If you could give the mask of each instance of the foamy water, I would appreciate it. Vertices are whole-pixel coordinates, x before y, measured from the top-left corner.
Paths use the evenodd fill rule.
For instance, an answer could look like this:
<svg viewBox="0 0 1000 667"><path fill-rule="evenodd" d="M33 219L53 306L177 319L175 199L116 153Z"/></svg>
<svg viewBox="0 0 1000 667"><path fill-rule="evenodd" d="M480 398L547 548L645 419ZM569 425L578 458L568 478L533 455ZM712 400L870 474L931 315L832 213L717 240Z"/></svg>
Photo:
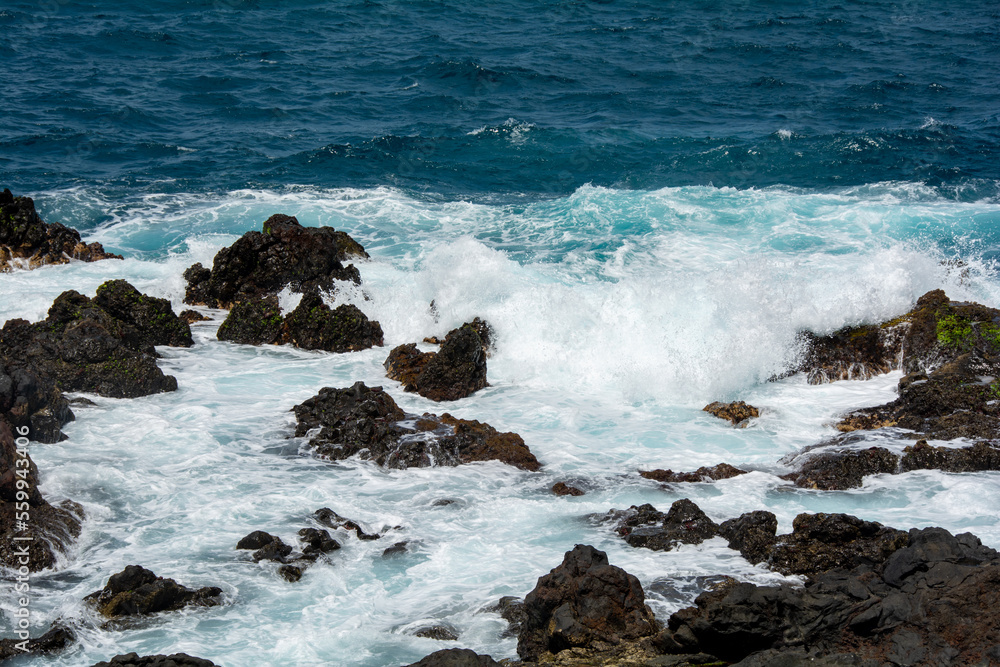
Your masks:
<svg viewBox="0 0 1000 667"><path fill-rule="evenodd" d="M214 335L224 313L192 326L196 344L190 349L160 348L162 369L178 378L179 391L127 401L90 396L97 406L77 409L64 443L32 446L48 499L73 498L89 514L80 541L57 570L33 576L37 629L60 617L79 627L80 643L64 653L21 663L82 666L122 653L188 652L225 665L402 665L442 647L465 646L498 659L515 655L498 615L477 612L503 595L523 595L577 543L591 543L641 580L660 619L691 602L698 591L697 578L722 574L766 584L782 578L746 562L719 539L665 553L632 548L586 515L648 502L665 511L677 498L691 498L718 522L758 508L774 511L784 532L800 511L846 512L901 528L932 525L978 534L987 545L1000 547L1000 475L955 475L931 471L869 478L861 489L824 493L793 488L776 476L788 471L780 459L832 438L839 413L892 400L899 375L810 387L800 375L767 383L796 358L795 334L805 327L819 332L900 315L926 290L943 287L952 298L999 305L1000 284L990 257L998 242L980 230L1000 227L1000 205L945 202L915 186L892 183L826 194L702 188L628 192L585 186L569 197L522 206L420 201L390 189L229 193L223 197L148 197L114 207L111 219L89 235L127 260L52 267L1 276L1 316L40 320L57 294L70 287L90 296L103 281L120 277L182 309L183 270L196 261L209 265L215 252L278 211L348 231L373 255L359 266L364 282L330 296L331 303L350 301L383 325L387 347L343 355L218 342ZM358 380L385 387L407 412L447 412L520 433L545 467L531 474L497 463L387 472L360 460L328 464L300 454L290 409L325 386L345 387ZM494 324L498 348L488 364L491 387L454 404L441 405L401 391L380 366L393 345L444 332L478 315ZM129 630L107 631L80 599L130 563L191 586L219 585L226 593L226 605L156 616ZM273 564L253 564L234 544L251 530L267 530L290 543L321 506L389 533L375 543L338 533L344 546L292 584L280 579ZM639 468L691 469L724 461L754 472L717 483L662 487L635 474ZM748 400L763 412L748 429L734 429L700 410L710 400ZM412 631L439 622L460 631L458 643L416 638ZM63 210L91 210L107 205L89 195L62 192ZM588 491L582 498L555 497L548 488L561 479ZM408 554L384 560L382 550L406 539ZM909 441L889 432L885 445L899 449Z"/></svg>

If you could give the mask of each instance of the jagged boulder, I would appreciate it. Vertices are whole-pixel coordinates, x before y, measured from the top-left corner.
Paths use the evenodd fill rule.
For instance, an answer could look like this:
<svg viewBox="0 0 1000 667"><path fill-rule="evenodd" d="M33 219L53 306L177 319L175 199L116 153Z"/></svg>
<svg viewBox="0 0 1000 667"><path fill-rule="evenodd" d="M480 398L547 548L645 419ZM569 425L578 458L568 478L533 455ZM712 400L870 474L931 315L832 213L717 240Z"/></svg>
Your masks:
<svg viewBox="0 0 1000 667"><path fill-rule="evenodd" d="M1000 448L995 443L980 441L971 446L962 448L936 447L930 446L926 440L920 440L913 445L906 447L900 462L902 471L934 469L950 472L975 472L993 470L1000 470Z"/></svg>
<svg viewBox="0 0 1000 667"><path fill-rule="evenodd" d="M777 524L776 516L769 511L756 510L723 522L719 527L719 534L728 540L729 548L739 551L748 562L755 564L766 560L776 542Z"/></svg>
<svg viewBox="0 0 1000 667"><path fill-rule="evenodd" d="M486 350L489 343L480 336L480 331L490 332L489 324L477 319L472 322L464 324L448 333L438 352L421 353L413 343L395 347L384 363L389 378L401 382L405 391L414 392L436 401L450 401L466 397L488 385L487 378Z"/></svg>
<svg viewBox="0 0 1000 667"><path fill-rule="evenodd" d="M707 412L721 419L729 421L735 426L740 427L744 427L748 425L750 419L759 417L759 409L742 401L727 403L713 402L703 408L703 411Z"/></svg>
<svg viewBox="0 0 1000 667"><path fill-rule="evenodd" d="M797 472L785 475L781 478L791 481L800 487L827 490L846 489L860 487L865 476L877 474L895 474L899 469L899 457L888 450L879 446L861 450L832 451L809 456Z"/></svg>
<svg viewBox="0 0 1000 667"><path fill-rule="evenodd" d="M615 531L632 546L661 551L668 551L681 544L698 544L719 534L719 526L714 522L694 503L686 498L673 502L668 513L659 512L651 505L633 506L627 510L611 510L606 517L615 521Z"/></svg>
<svg viewBox="0 0 1000 667"><path fill-rule="evenodd" d="M383 332L378 321L371 321L355 306L346 303L332 310L317 292L311 291L304 295L295 309L283 317L276 297L251 298L235 304L216 334L219 339L245 344L289 344L303 349L322 350L339 353L366 349L383 344Z"/></svg>
<svg viewBox="0 0 1000 667"><path fill-rule="evenodd" d="M277 214L264 221L262 232L249 231L232 245L219 251L214 258L212 270L196 264L183 273L188 284L184 303L220 308L229 308L240 301L276 294L287 286L294 291L306 292L315 289L332 290L336 281L360 282L360 274L353 264L343 264L353 258L369 258L364 248L347 234L329 227L310 228L301 226L295 217Z"/></svg>
<svg viewBox="0 0 1000 667"><path fill-rule="evenodd" d="M15 197L7 188L0 192L0 273L16 267L33 269L46 264L62 264L75 260L91 262L106 259L122 259L122 256L105 252L100 243L84 244L76 230L58 223L45 223L36 212L33 200L28 197Z"/></svg>
<svg viewBox="0 0 1000 667"><path fill-rule="evenodd" d="M870 566L882 564L893 552L907 544L907 533L874 522L866 521L847 514L802 513L793 520L793 532L776 538L766 561L770 568L784 574L814 574L834 569L852 569L859 566Z"/></svg>
<svg viewBox="0 0 1000 667"><path fill-rule="evenodd" d="M0 639L0 663L17 656L32 655L47 655L61 651L76 640L75 634L68 628L59 625L55 625L39 637L23 639L19 637L15 639Z"/></svg>
<svg viewBox="0 0 1000 667"><path fill-rule="evenodd" d="M154 345L190 346L192 342L188 325L174 315L167 301L142 295L125 281L110 281L100 286L94 300L72 290L64 292L54 301L45 320L32 324L20 319L8 320L0 331L0 353L8 367L27 369L40 378L51 379L60 390L90 392L117 398L128 398L177 389L176 378L164 375L157 366Z"/></svg>
<svg viewBox="0 0 1000 667"><path fill-rule="evenodd" d="M715 466L709 467L702 466L693 472L674 472L668 469L659 469L648 471L639 471L640 476L656 481L666 483L688 483L710 481L732 478L749 472L725 463L721 463Z"/></svg>
<svg viewBox="0 0 1000 667"><path fill-rule="evenodd" d="M222 590L217 587L205 587L195 590L179 584L173 579L158 577L151 571L136 565L129 565L121 572L111 576L103 589L88 595L85 599L95 605L100 614L109 618L115 618L150 614L165 611L174 611L189 606L214 606L221 603Z"/></svg>
<svg viewBox="0 0 1000 667"><path fill-rule="evenodd" d="M32 573L55 566L58 553L63 553L80 533L83 510L79 505L66 500L55 506L46 501L38 489L38 472L25 447L17 447L18 441L14 434L25 439L26 428L14 429L0 417L0 565L14 569L26 566ZM21 445L25 445L27 440L20 440Z"/></svg>
<svg viewBox="0 0 1000 667"><path fill-rule="evenodd" d="M490 425L473 420L458 419L446 413L439 417L431 414L407 416L381 387L368 388L362 381L346 389L323 388L316 396L293 408L297 421L295 436L304 436L316 429L308 444L317 456L331 460L340 460L356 455L389 468L423 467L433 465L455 465L477 461L498 460L526 470L537 470L540 465L518 434L499 432Z"/></svg>
<svg viewBox="0 0 1000 667"><path fill-rule="evenodd" d="M566 649L579 648L592 648L597 644L616 644L652 636L658 631L658 625L650 609L645 603L645 596L637 578L620 568L610 565L606 554L588 545L578 545L565 554L562 564L540 578L536 586L526 597L524 603L524 620L518 638L517 653L524 661L536 661L546 654L557 654Z"/></svg>
<svg viewBox="0 0 1000 667"><path fill-rule="evenodd" d="M29 368L6 363L5 358L0 358L0 418L5 419L15 428L27 428L29 440L52 444L66 438L60 429L75 418L68 401L57 387L53 379L39 376Z"/></svg>

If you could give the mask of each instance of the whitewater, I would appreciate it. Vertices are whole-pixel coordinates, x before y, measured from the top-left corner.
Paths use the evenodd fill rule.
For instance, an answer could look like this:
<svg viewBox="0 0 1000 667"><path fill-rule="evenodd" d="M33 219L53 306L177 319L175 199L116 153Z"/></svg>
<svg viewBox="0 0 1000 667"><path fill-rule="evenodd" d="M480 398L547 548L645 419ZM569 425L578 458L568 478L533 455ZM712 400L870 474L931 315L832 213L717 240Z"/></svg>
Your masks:
<svg viewBox="0 0 1000 667"><path fill-rule="evenodd" d="M85 235L126 260L51 266L5 274L0 282L0 314L37 321L66 288L90 295L106 280L121 278L183 310L184 269L213 255L274 213L294 215L306 226L328 225L350 233L372 256L358 265L364 280L327 296L330 304L353 303L384 327L385 347L343 354L219 342L214 335L226 312L201 309L213 319L192 325L193 348L159 348L161 369L178 379L178 391L126 400L86 395L95 405L77 406L64 443L31 446L47 499L81 502L87 516L81 537L55 569L33 575L33 616L39 630L59 618L77 627L79 643L62 653L12 664L87 665L120 653L189 653L227 665L399 665L452 645L514 658L515 639L503 636L505 621L484 609L504 595L522 596L577 543L607 551L611 562L638 576L660 621L687 604L719 574L766 585L785 578L761 566L751 566L720 538L662 553L631 547L591 516L648 502L664 511L678 498L690 498L717 522L760 508L776 513L781 534L799 512L844 512L900 528L941 526L953 532L971 531L992 547L1000 547L998 473L917 472L871 477L851 491L806 491L781 480L789 456L833 438L839 414L894 399L898 372L866 380L809 386L802 375L782 376L798 358L800 330L824 332L901 315L926 291L942 287L952 299L1000 304L995 258L1000 246L1000 205L991 200L957 201L916 183L888 182L820 191L782 187L739 189L704 186L627 190L585 185L566 196L522 203L491 203L421 197L389 187L246 189L217 194L147 193L111 201L86 188L32 193L42 210L58 210L65 223L105 214ZM306 454L289 409L326 387L346 387L357 381L385 388L406 412L447 412L519 433L544 467L535 474L494 462L388 471L366 461L323 462ZM496 350L488 361L490 388L443 406L406 392L386 377L382 363L393 346L446 332L478 315L496 330ZM192 587L221 586L224 605L157 615L130 629L106 629L82 598L130 563ZM253 529L274 533L290 543L321 506L388 535L372 543L337 533L344 547L293 584L281 579L274 563L254 564L234 545ZM689 470L725 461L753 472L713 483L663 485L638 477L639 469ZM749 427L738 430L700 410L714 400L746 400L762 410ZM459 632L455 643L413 636L419 628L444 623ZM892 430L874 437L896 452L913 441ZM582 497L556 497L549 489L558 480L587 491ZM408 552L387 559L384 548L407 541Z"/></svg>

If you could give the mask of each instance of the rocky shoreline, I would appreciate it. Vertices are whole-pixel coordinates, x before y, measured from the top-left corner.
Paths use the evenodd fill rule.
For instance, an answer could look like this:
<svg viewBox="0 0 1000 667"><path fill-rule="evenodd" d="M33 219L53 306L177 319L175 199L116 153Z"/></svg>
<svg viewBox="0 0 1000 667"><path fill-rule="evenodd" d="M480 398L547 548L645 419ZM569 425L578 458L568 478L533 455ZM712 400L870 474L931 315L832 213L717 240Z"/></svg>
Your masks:
<svg viewBox="0 0 1000 667"><path fill-rule="evenodd" d="M646 604L640 581L592 546L578 545L523 598L506 598L495 607L517 638L518 661L502 661L454 647L433 653L413 665L460 667L478 665L727 665L963 665L981 667L1000 663L1000 555L969 533L954 535L940 528L898 529L844 514L804 513L796 517L791 533L779 535L776 515L759 508L717 523L688 498L662 512L648 504L592 516L593 524L637 548L662 552L720 537L749 563L801 578L801 584L762 586L727 578L661 623ZM956 474L1000 470L1000 309L954 301L938 289L920 297L911 311L888 322L844 329L825 336L803 331L806 351L795 369L813 383L859 379L902 369L897 398L881 406L851 411L836 425L840 435L783 463L794 469L781 477L790 485L819 492L859 488L868 476L932 469ZM54 444L66 438L61 428L75 418L65 391L129 399L178 389L178 381L158 368L156 346L192 347L191 323L204 317L195 310L176 315L169 301L141 293L125 280L108 280L90 297L70 289L57 296L43 321L7 320L0 331L0 566L36 572L55 567L79 535L85 512L70 500L53 506L38 491L39 473L17 439ZM392 348L384 363L390 387L326 387L291 409L305 453L327 460L360 459L390 470L499 461L534 476L544 467L520 436L475 420L401 410L389 392L412 392L432 401L460 401L488 387L487 361L496 337L491 325L478 318L423 342L441 348L425 353L414 342ZM352 304L328 304L343 287L363 284L356 262L369 259L363 247L342 230L302 227L294 217L277 214L216 255L211 270L197 264L184 271L186 304L229 309L216 338L242 345L284 345L341 355L383 345L383 327ZM310 566L333 566L343 539L379 540L401 527L371 531L325 507L298 530L296 547L255 526L235 547L232 558L268 564L289 583L299 582ZM113 258L97 244L83 245L73 229L41 222L30 199L4 192L0 194L0 265L24 267ZM132 564L86 600L113 628L126 628L125 618L228 603L220 587L191 589ZM636 471L643 479L665 485L708 484L750 472L722 462L686 473L663 469ZM183 654L148 656L117 655L102 665L212 666L211 662ZM705 411L740 428L752 427L762 411L739 401L706 405ZM56 627L28 644L40 655L72 645L73 628ZM29 509L34 536L26 558L13 548L17 515ZM868 444L867 435L888 428L915 442L899 452ZM434 626L419 630L417 636L453 641L461 638L452 628ZM404 554L412 545L405 539L385 546L383 558ZM559 481L550 488L558 496L583 496L583 490ZM0 661L19 654L12 639L2 640ZM297 294L297 305L283 310L278 294ZM960 438L959 446L930 444Z"/></svg>

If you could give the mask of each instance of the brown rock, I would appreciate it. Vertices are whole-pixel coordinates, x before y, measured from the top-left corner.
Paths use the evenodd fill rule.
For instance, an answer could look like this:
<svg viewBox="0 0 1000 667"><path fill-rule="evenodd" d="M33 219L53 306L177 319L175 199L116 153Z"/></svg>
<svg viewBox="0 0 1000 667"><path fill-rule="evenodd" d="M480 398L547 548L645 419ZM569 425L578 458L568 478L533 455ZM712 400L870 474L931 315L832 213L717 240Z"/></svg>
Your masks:
<svg viewBox="0 0 1000 667"><path fill-rule="evenodd" d="M693 472L681 472L675 473L671 470L658 469L650 471L639 471L640 476L656 481L666 483L699 482L727 479L749 472L724 463L711 467L701 467Z"/></svg>
<svg viewBox="0 0 1000 667"><path fill-rule="evenodd" d="M757 408L742 401L738 401L726 404L719 402L714 402L706 406L703 410L715 416L729 421L735 426L747 426L749 418L755 418L759 417L759 412Z"/></svg>

